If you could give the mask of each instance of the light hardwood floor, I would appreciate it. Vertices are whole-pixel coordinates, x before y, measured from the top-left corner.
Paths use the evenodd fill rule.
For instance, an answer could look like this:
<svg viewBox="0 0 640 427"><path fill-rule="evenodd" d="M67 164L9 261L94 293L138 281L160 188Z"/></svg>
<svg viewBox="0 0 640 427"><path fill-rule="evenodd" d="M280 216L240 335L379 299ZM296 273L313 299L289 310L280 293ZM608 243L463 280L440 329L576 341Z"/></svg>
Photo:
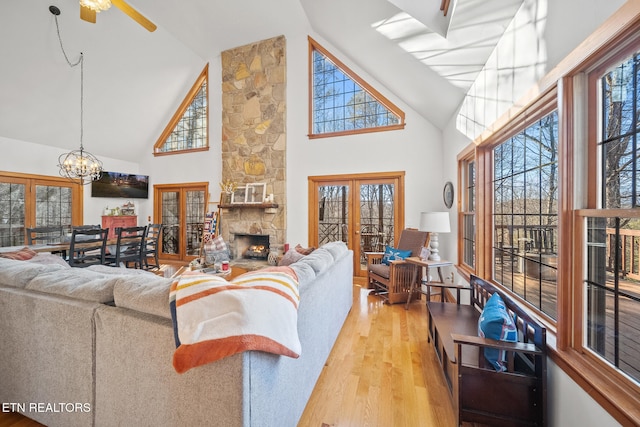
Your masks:
<svg viewBox="0 0 640 427"><path fill-rule="evenodd" d="M390 306L382 303L381 299L358 285L354 285L354 304L350 312L300 421L299 426L309 427L348 426L360 427L373 426L387 427L442 426L446 427L455 425L454 413L433 347L427 340L427 326L426 309L423 301L414 302L407 311L404 304ZM16 414L5 414L0 412L0 427L30 427L41 425Z"/></svg>

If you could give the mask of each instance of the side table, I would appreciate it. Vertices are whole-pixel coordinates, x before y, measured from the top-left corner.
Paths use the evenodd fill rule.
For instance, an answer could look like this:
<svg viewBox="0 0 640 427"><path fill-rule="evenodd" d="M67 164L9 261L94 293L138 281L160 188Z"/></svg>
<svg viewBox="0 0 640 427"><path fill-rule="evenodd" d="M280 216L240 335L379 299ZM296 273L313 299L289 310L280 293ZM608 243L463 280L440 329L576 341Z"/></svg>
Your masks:
<svg viewBox="0 0 640 427"><path fill-rule="evenodd" d="M420 282L426 284L430 283L429 269L436 268L439 276L440 282L444 283L444 280L441 269L442 267L453 266L453 262L442 260L438 261L428 260L423 260L418 257L408 257L404 260L421 268L420 269L416 268L407 300L405 309L408 309L416 284L418 281L418 271L422 271L422 277L427 277L425 282L422 278ZM427 298L427 301L430 301L430 288L428 285L426 294Z"/></svg>

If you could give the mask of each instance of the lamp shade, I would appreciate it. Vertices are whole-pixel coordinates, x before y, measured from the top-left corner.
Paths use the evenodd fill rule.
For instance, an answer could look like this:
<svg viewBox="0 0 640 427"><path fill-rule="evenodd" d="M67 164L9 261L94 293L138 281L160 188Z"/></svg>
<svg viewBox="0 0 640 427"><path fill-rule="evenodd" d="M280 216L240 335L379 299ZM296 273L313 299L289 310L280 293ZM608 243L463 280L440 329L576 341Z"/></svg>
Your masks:
<svg viewBox="0 0 640 427"><path fill-rule="evenodd" d="M419 230L436 233L446 233L450 232L449 212L421 212L420 219Z"/></svg>

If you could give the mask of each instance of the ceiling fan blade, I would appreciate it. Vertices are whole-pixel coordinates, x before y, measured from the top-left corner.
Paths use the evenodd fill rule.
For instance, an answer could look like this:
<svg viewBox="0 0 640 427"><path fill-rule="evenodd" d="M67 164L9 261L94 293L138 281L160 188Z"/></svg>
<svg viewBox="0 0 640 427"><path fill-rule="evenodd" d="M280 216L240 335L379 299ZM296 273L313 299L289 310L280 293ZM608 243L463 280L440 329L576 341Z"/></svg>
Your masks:
<svg viewBox="0 0 640 427"><path fill-rule="evenodd" d="M80 5L80 15L81 19L91 23L96 23L96 11L93 10L87 7Z"/></svg>
<svg viewBox="0 0 640 427"><path fill-rule="evenodd" d="M156 30L156 25L154 24L136 10L123 0L112 0L112 4L118 8L141 25L149 31L152 32Z"/></svg>

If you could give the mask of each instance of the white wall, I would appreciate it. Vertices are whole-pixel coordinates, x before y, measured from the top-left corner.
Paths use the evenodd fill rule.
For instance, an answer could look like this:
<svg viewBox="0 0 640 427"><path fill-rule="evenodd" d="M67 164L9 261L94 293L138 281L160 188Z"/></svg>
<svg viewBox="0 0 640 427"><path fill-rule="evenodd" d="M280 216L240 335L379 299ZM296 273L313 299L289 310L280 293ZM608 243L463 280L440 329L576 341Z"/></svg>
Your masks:
<svg viewBox="0 0 640 427"><path fill-rule="evenodd" d="M0 137L0 152L4 154L0 159L0 170L5 171L54 176L59 176L58 159L61 154L68 152L68 150L2 137ZM83 223L88 224L100 224L102 215L105 205L113 207L121 205L127 201L123 199L101 198L92 198L90 185L83 186L84 212ZM105 170L127 173L139 173L139 167L137 163L101 157ZM144 199L132 199L137 211L146 209L148 201Z"/></svg>
<svg viewBox="0 0 640 427"><path fill-rule="evenodd" d="M406 116L406 126L404 130L381 132L330 138L308 139L308 47L306 34L287 38L288 65L287 86L288 101L287 112L287 191L288 195L287 234L289 242L305 244L308 239L308 176L390 171L405 171L406 196L405 201L405 226L418 227L420 211L444 209L442 198L442 134L439 130L412 110L381 84L343 55L341 51L316 34L309 33L314 39L405 112Z"/></svg>

